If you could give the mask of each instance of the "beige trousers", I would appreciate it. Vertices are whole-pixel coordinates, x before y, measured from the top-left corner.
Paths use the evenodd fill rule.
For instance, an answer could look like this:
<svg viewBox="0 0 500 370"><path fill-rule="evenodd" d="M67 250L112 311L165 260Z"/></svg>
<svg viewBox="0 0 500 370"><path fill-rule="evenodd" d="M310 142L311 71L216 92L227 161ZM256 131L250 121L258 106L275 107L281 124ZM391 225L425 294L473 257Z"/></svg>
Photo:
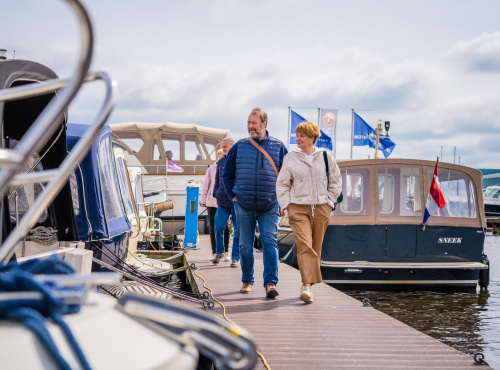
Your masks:
<svg viewBox="0 0 500 370"><path fill-rule="evenodd" d="M297 250L297 258L303 284L314 284L322 282L322 278L320 268L321 251L324 234L329 222L332 209L331 205L325 204L312 206L308 205L291 204L287 207L290 226L294 233Z"/></svg>

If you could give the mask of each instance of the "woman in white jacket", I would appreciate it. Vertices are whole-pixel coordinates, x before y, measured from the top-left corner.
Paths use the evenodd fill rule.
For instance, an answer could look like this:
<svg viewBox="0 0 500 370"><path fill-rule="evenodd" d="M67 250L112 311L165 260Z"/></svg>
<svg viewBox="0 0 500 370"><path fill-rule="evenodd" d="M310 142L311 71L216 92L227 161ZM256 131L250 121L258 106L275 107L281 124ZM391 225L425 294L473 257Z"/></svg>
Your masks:
<svg viewBox="0 0 500 370"><path fill-rule="evenodd" d="M330 219L331 212L335 209L336 201L342 191L341 174L336 162L330 154L326 152L326 159L328 163L329 179L327 175L324 151L317 148L315 144L321 133L317 125L311 122L302 122L297 126L296 133L297 149L288 153L284 158L283 164L277 180L276 189L280 210L287 210L290 226L294 233L297 250L297 258L302 280L302 286L300 292L300 299L308 304L313 302L311 285L322 282L320 267L321 249L325 231Z"/></svg>
<svg viewBox="0 0 500 370"><path fill-rule="evenodd" d="M200 196L200 205L207 208L209 227L210 236L212 251L212 255L211 260L215 259L216 253L216 249L215 226L214 220L217 208L217 201L213 194L213 190L215 182L215 177L217 170L217 162L208 168L204 179L202 188ZM230 235L229 234L230 231L228 227L224 231L224 243L227 249L229 242ZM223 155L223 150L219 149L217 152L218 158L219 160Z"/></svg>

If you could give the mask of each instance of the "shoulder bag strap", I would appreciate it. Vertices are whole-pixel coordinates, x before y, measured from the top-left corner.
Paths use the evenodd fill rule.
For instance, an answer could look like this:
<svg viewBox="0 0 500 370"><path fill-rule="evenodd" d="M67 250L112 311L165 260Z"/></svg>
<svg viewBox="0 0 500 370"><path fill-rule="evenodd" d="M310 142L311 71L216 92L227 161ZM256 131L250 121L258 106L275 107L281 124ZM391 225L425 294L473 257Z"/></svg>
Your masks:
<svg viewBox="0 0 500 370"><path fill-rule="evenodd" d="M326 169L327 183L327 190L329 186L329 168L327 156L327 152L325 151L323 151L323 155Z"/></svg>
<svg viewBox="0 0 500 370"><path fill-rule="evenodd" d="M267 157L271 164L277 176L278 176L278 171L276 166L273 160L269 154L258 144L250 137L249 136L249 141L261 152Z"/></svg>

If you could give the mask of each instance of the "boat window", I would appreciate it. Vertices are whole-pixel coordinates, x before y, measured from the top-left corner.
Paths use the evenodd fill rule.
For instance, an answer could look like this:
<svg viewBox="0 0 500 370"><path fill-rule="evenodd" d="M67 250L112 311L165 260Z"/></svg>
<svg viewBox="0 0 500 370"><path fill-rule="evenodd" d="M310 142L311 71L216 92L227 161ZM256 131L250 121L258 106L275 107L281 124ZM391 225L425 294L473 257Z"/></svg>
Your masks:
<svg viewBox="0 0 500 370"><path fill-rule="evenodd" d="M108 222L115 219L122 217L122 211L121 202L116 182L116 177L114 165L112 161L112 155L110 141L108 140L102 140L98 148L99 166L99 173L100 185L103 198L103 204L105 213L105 217Z"/></svg>
<svg viewBox="0 0 500 370"><path fill-rule="evenodd" d="M398 167L383 167L378 170L379 211L382 216L414 216L421 215L421 197L420 172L418 168Z"/></svg>
<svg viewBox="0 0 500 370"><path fill-rule="evenodd" d="M72 200L75 217L79 214L80 210L78 194L78 189L77 180L75 172L72 172L69 179Z"/></svg>
<svg viewBox="0 0 500 370"><path fill-rule="evenodd" d="M144 141L139 132L121 132L115 134L131 149L135 152L139 152L142 148L144 144Z"/></svg>
<svg viewBox="0 0 500 370"><path fill-rule="evenodd" d="M404 182L404 186L405 194L403 199L405 206L401 215L408 216L416 216L422 214L422 206L421 187L419 170L416 168L407 169L402 169L403 173L402 180Z"/></svg>
<svg viewBox="0 0 500 370"><path fill-rule="evenodd" d="M476 218L476 207L474 185L467 176L463 174L445 170L438 170L439 187L445 199L446 206L438 210L433 216L451 217ZM429 170L428 176L429 180L428 186L430 186L433 176L433 170Z"/></svg>
<svg viewBox="0 0 500 370"><path fill-rule="evenodd" d="M379 205L379 212L382 214L389 214L393 213L394 209L394 194L395 190L394 187L395 184L393 175L389 173L387 168L379 168L378 179Z"/></svg>
<svg viewBox="0 0 500 370"><path fill-rule="evenodd" d="M171 134L163 133L161 136L163 146L166 152L170 151L172 156L169 160L174 161L179 161L180 159L181 137L181 135L175 134Z"/></svg>
<svg viewBox="0 0 500 370"><path fill-rule="evenodd" d="M126 174L127 172L125 163L123 158L119 157L115 160L117 172L118 182L120 189L121 196L125 211L129 215L134 214L134 210L129 190L127 183L127 179Z"/></svg>
<svg viewBox="0 0 500 370"><path fill-rule="evenodd" d="M196 135L186 135L185 138L185 160L204 160L204 151L199 139Z"/></svg>
<svg viewBox="0 0 500 370"><path fill-rule="evenodd" d="M45 188L42 183L32 183L18 186L13 186L9 188L8 196L10 216L11 222L18 223L28 211L39 195ZM23 169L22 173L35 172L43 171L43 166L40 161L38 154L34 154L26 163ZM37 222L42 223L46 221L48 217L47 209L45 209ZM15 140L9 140L9 147L14 148L18 142ZM17 214L20 218L16 221L16 206L17 208Z"/></svg>
<svg viewBox="0 0 500 370"><path fill-rule="evenodd" d="M160 160L161 158L160 152L155 138L153 141L153 160Z"/></svg>
<svg viewBox="0 0 500 370"><path fill-rule="evenodd" d="M343 201L335 211L335 215L349 214L356 215L366 215L370 214L370 196L369 173L368 169L362 169L346 170L342 171L342 189L344 198Z"/></svg>
<svg viewBox="0 0 500 370"><path fill-rule="evenodd" d="M220 140L214 138L204 137L203 140L206 148L209 154L210 159L214 160L218 159L216 158L217 152L217 148L219 148L220 142Z"/></svg>

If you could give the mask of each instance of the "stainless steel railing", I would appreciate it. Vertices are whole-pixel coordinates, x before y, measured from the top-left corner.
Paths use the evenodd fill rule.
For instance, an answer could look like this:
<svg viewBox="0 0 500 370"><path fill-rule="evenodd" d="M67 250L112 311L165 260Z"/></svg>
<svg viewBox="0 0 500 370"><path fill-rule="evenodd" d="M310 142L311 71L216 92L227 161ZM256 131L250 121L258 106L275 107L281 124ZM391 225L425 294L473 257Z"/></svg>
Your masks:
<svg viewBox="0 0 500 370"><path fill-rule="evenodd" d="M93 48L93 34L89 17L85 9L78 0L66 0L78 16L81 34L81 45L79 61L72 78L65 80L54 80L12 88L0 91L0 102L8 101L41 95L57 90L61 90L60 94L55 96L34 122L14 149L0 149L0 196L2 200L10 185L25 183L50 180L43 191L35 201L33 205L3 243L0 249L0 263L6 262L14 253L16 244L21 240L29 229L33 227L41 214L58 194L68 180L70 175L88 152L114 107L116 98L116 82L111 80L107 74L103 72L88 74ZM24 164L34 152L40 151L50 139L58 128L57 122L76 95L83 83L98 80L104 81L106 92L103 104L96 118L84 135L77 143L71 153L62 163L57 170L45 171L41 173L24 174L18 175L22 170Z"/></svg>

